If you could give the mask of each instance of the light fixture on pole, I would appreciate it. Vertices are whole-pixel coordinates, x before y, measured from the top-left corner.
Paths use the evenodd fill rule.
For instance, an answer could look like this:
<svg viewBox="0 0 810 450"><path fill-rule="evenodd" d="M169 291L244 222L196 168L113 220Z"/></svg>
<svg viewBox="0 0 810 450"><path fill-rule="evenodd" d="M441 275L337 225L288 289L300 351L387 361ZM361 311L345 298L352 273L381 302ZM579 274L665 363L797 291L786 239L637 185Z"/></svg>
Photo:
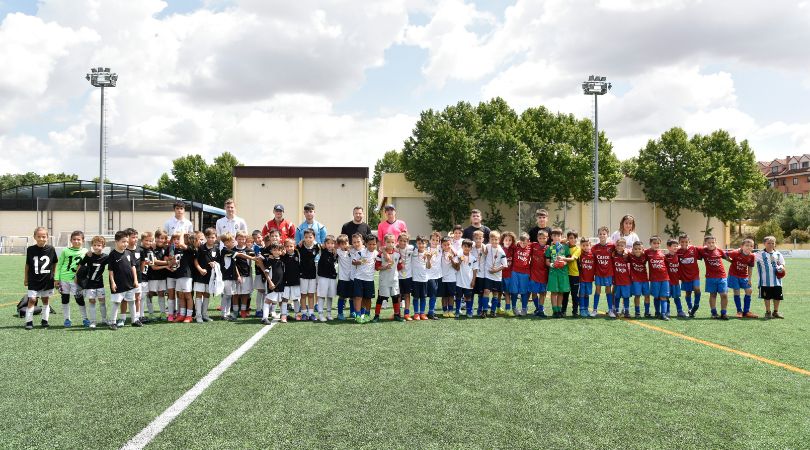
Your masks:
<svg viewBox="0 0 810 450"><path fill-rule="evenodd" d="M104 91L105 87L115 87L117 82L118 75L115 73L111 73L110 68L105 68L100 67L96 68L90 68L91 72L86 75L86 79L95 87L101 87L100 142L99 149L100 157L100 167L98 188L99 198L99 234L106 234L106 229L104 225L104 213L105 191L104 185L105 181L105 163L104 140Z"/></svg>
<svg viewBox="0 0 810 450"><path fill-rule="evenodd" d="M599 186L599 164L598 129L598 96L606 94L612 87L611 83L606 82L606 77L591 75L588 80L582 83L582 87L584 95L593 95L594 103L594 163L593 167L594 175L593 219L593 236L597 236L599 227L598 220Z"/></svg>

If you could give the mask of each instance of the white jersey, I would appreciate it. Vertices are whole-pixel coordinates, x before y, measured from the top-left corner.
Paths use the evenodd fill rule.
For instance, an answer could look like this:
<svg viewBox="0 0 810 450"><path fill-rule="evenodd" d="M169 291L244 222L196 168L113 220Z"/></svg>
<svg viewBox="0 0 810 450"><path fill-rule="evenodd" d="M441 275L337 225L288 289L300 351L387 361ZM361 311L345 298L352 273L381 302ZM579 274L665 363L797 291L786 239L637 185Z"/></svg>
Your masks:
<svg viewBox="0 0 810 450"><path fill-rule="evenodd" d="M335 252L337 253L338 267L338 280L347 281L351 281L354 277L355 267L352 263L352 257L349 250L341 250L339 249Z"/></svg>
<svg viewBox="0 0 810 450"><path fill-rule="evenodd" d="M485 278L486 271L484 266L485 264L485 247L484 243L480 249L473 246L469 254L473 257L478 261L477 272L477 278Z"/></svg>
<svg viewBox="0 0 810 450"><path fill-rule="evenodd" d="M763 287L769 287L782 286L782 280L776 277L777 268L784 268L785 262L783 255L778 250L774 250L771 254L764 250L756 253L755 258L759 281L758 282L758 286Z"/></svg>
<svg viewBox="0 0 810 450"><path fill-rule="evenodd" d="M353 249L351 252L352 259L356 261L361 261L363 264L355 266L354 278L365 281L374 281L375 273L375 264L378 253L377 251L370 251L364 247L359 250Z"/></svg>
<svg viewBox="0 0 810 450"><path fill-rule="evenodd" d="M193 224L189 220L185 219L185 217L179 220L173 216L165 222L164 227L165 230L170 237L177 232L184 234L193 232Z"/></svg>
<svg viewBox="0 0 810 450"><path fill-rule="evenodd" d="M451 249L458 255L462 254L462 243L463 239L459 239L457 240L451 240Z"/></svg>
<svg viewBox="0 0 810 450"><path fill-rule="evenodd" d="M442 278L442 271L440 261L439 251L436 249L430 249L431 253L433 253L431 257L431 267L428 271L428 280L437 280Z"/></svg>
<svg viewBox="0 0 810 450"><path fill-rule="evenodd" d="M485 270L485 277L494 281L502 281L502 271L498 271L494 273L488 272L495 267L507 267L507 259L503 248L499 246L497 249L492 248L489 243L487 246L487 253L484 266Z"/></svg>
<svg viewBox="0 0 810 450"><path fill-rule="evenodd" d="M230 219L226 217L223 217L217 220L215 226L217 236L221 236L226 233L230 233L231 235L235 236L238 231L243 231L247 233L247 225L245 221L241 218L235 215L234 218Z"/></svg>
<svg viewBox="0 0 810 450"><path fill-rule="evenodd" d="M440 250L439 253L441 260L441 266L442 282L456 282L456 269L453 267L452 262L455 257L452 251L446 253L442 250Z"/></svg>
<svg viewBox="0 0 810 450"><path fill-rule="evenodd" d="M426 267L426 264L429 258L427 256L427 252L419 253L418 250L413 250L411 257L411 271L413 282L426 282L429 278L429 271Z"/></svg>
<svg viewBox="0 0 810 450"><path fill-rule="evenodd" d="M479 263L477 258L471 253L466 256L462 254L457 256L455 259L459 264L459 269L457 272L456 286L466 289L471 289L471 285L475 277L475 273L478 269Z"/></svg>
<svg viewBox="0 0 810 450"><path fill-rule="evenodd" d="M390 254L392 266L386 269L380 269L378 283L380 288L386 288L394 286L398 286L397 266L398 266L400 259L400 252L394 251ZM382 266L388 265L384 254L382 252L377 255L376 260Z"/></svg>
<svg viewBox="0 0 810 450"><path fill-rule="evenodd" d="M403 279L412 278L412 269L411 267L412 263L411 259L414 252L414 247L408 243L404 249L398 248L396 249L400 255L400 260L402 263L402 268L399 272L399 279Z"/></svg>

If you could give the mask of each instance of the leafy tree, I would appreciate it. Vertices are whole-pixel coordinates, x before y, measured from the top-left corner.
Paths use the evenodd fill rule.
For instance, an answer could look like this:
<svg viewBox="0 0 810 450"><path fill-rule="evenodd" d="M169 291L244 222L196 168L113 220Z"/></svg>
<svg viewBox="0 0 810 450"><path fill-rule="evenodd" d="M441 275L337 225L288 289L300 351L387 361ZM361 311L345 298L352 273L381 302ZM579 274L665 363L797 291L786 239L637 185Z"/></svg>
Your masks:
<svg viewBox="0 0 810 450"><path fill-rule="evenodd" d="M764 223L759 227L756 233L756 242L762 242L766 236L774 236L777 243L781 243L784 239L784 234L782 229L776 221L771 220Z"/></svg>
<svg viewBox="0 0 810 450"><path fill-rule="evenodd" d="M367 212L367 220L371 229L375 229L381 220L380 213L376 211L378 202L378 195L383 173L395 173L403 171L401 160L401 153L396 150L390 150L383 155L376 163L374 169L372 179L369 187Z"/></svg>
<svg viewBox="0 0 810 450"><path fill-rule="evenodd" d="M57 173L59 174L50 173L43 175L38 174L34 172L29 172L22 174L14 174L8 173L0 176L0 191L18 186L49 183L53 182L72 181L78 180L78 176L75 174Z"/></svg>
<svg viewBox="0 0 810 450"><path fill-rule="evenodd" d="M780 201L777 213L772 217L768 219L776 222L781 227L783 231L788 232L794 229L806 229L810 224L810 202L795 196L789 196ZM781 196L782 194L777 191L773 191Z"/></svg>
<svg viewBox="0 0 810 450"><path fill-rule="evenodd" d="M171 174L163 173L157 181L157 190L172 195L188 200L196 201L212 205L222 205L226 199L232 196L232 175L234 167L241 164L230 152L225 152L214 159L213 163L209 166L200 155L188 155L173 160Z"/></svg>
<svg viewBox="0 0 810 450"><path fill-rule="evenodd" d="M750 218L757 222L764 222L775 218L779 212L781 204L785 197L783 193L767 187L754 193L752 199L754 206L748 213Z"/></svg>

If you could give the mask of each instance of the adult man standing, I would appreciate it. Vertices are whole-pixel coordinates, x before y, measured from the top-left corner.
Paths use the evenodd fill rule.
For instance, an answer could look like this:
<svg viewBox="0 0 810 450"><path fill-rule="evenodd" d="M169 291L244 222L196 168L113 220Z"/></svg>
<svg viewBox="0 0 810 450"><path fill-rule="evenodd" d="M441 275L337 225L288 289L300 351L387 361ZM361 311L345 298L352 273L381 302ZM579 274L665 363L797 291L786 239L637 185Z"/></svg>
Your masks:
<svg viewBox="0 0 810 450"><path fill-rule="evenodd" d="M176 201L174 204L174 216L166 221L164 224L164 229L170 237L175 233L179 232L184 234L193 232L193 225L190 220L185 218L185 203L181 201Z"/></svg>
<svg viewBox="0 0 810 450"><path fill-rule="evenodd" d="M548 211L544 209L538 209L536 212L536 225L529 232L529 237L531 242L537 242L538 233L541 229L546 231L548 237L547 241L547 245L550 245L551 241L551 227L548 226Z"/></svg>
<svg viewBox="0 0 810 450"><path fill-rule="evenodd" d="M226 233L229 233L235 236L237 231L242 231L247 232L247 227L246 222L235 214L236 209L234 200L229 197L224 204L225 216L217 220L215 226L217 236L221 236Z"/></svg>
<svg viewBox="0 0 810 450"><path fill-rule="evenodd" d="M471 212L470 219L471 225L464 229L463 232L462 238L465 239L473 240L473 236L474 232L479 230L483 232L484 236L484 242L486 245L489 241L490 229L486 226L482 224L482 218L481 211L477 209L473 209Z"/></svg>
<svg viewBox="0 0 810 450"><path fill-rule="evenodd" d="M344 224L341 229L341 234L347 235L350 239L354 234L359 233L365 236L371 233L370 227L364 220L364 209L360 206L356 206L353 210L353 220Z"/></svg>
<svg viewBox="0 0 810 450"><path fill-rule="evenodd" d="M327 235L327 231L325 226L315 220L315 206L311 203L304 204L304 213L305 219L298 228L295 234L295 239L298 244L303 240L304 234L304 230L308 229L312 229L315 235L315 239L318 244L323 244Z"/></svg>
<svg viewBox="0 0 810 450"><path fill-rule="evenodd" d="M378 239L382 244L384 241L384 236L389 233L394 235L395 239L398 239L399 235L404 232L407 232L407 226L405 222L396 218L396 210L393 204L387 204L384 209L386 220L382 221L378 226Z"/></svg>
<svg viewBox="0 0 810 450"><path fill-rule="evenodd" d="M262 229L262 236L266 236L271 230L275 229L279 231L280 235L280 239L282 243L289 238L295 238L296 230L295 226L284 218L284 207L280 204L276 204L273 209L274 213L274 218L267 222Z"/></svg>

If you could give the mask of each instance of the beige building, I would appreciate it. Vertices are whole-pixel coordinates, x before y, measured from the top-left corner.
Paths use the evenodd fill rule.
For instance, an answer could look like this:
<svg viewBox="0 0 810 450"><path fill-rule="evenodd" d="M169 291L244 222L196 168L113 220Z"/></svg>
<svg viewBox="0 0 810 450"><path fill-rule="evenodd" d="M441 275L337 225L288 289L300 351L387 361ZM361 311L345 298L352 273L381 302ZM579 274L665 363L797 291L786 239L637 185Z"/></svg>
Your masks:
<svg viewBox="0 0 810 450"><path fill-rule="evenodd" d="M273 205L282 204L285 209L285 218L297 226L304 220L303 207L306 203L314 203L316 214L315 219L326 226L328 233L337 235L344 223L352 219L352 211L355 206L366 207L368 196L368 183L369 169L365 167L296 167L274 166L236 166L233 172L233 194L237 209L237 215L245 220L250 230L261 229L266 222L273 218Z"/></svg>
<svg viewBox="0 0 810 450"><path fill-rule="evenodd" d="M619 185L617 197L610 201L604 201L599 204L599 223L617 231L620 219L626 214L635 216L637 227L636 232L646 245L651 234L666 237L664 230L668 222L662 210L646 200L640 185L635 180L625 177ZM522 202L518 207L501 206L500 210L505 220L503 229L517 231L521 228L518 224L523 224L523 232L534 225L534 211L540 207L548 209L551 223L580 231L580 235L591 236L593 226L592 203L570 203L566 206L555 203ZM412 236L419 234L429 235L431 229L430 221L427 216L424 204L425 194L417 190L411 182L407 181L402 173L386 173L382 177L379 195L379 207L391 202L397 209L397 217L405 221ZM701 243L706 220L700 213L683 210L679 222L681 229L692 237L692 242ZM730 229L717 219L711 219L712 234L717 237L718 245L725 246L730 240ZM472 205L485 213L489 210L487 204L482 202Z"/></svg>

